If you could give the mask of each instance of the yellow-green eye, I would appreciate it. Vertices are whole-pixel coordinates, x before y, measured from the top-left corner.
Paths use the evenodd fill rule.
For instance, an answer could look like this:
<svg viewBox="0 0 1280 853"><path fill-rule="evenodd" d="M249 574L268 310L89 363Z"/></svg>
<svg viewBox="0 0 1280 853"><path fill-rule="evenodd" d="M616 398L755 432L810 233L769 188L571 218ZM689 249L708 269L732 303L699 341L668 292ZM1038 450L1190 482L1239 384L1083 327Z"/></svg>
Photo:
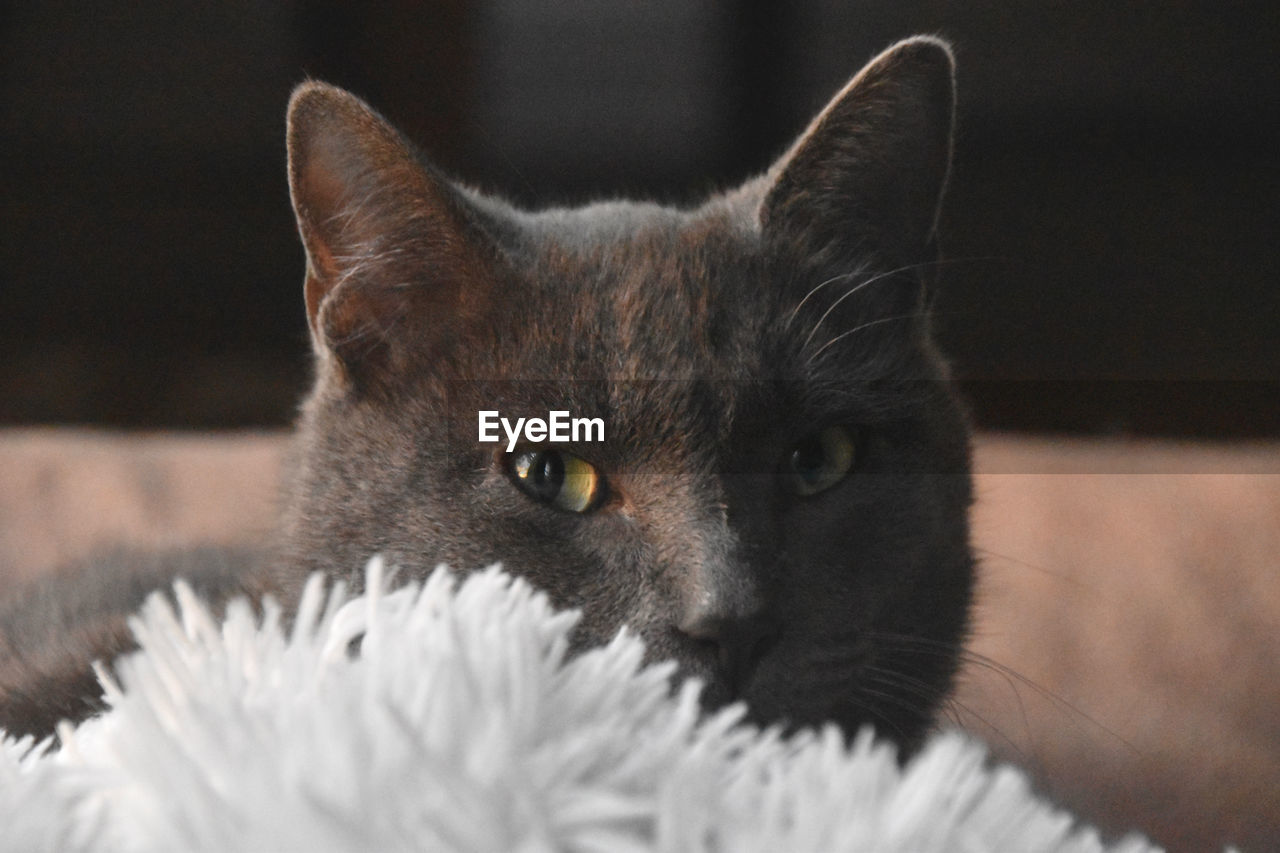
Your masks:
<svg viewBox="0 0 1280 853"><path fill-rule="evenodd" d="M517 486L532 498L562 510L578 513L590 511L598 505L603 495L603 482L595 467L578 457L563 451L550 449L520 451L510 456L510 473Z"/></svg>
<svg viewBox="0 0 1280 853"><path fill-rule="evenodd" d="M830 488L842 480L853 467L856 454L856 442L853 432L845 426L832 426L805 438L794 447L786 460L784 473L792 489L798 494L806 496L815 494Z"/></svg>

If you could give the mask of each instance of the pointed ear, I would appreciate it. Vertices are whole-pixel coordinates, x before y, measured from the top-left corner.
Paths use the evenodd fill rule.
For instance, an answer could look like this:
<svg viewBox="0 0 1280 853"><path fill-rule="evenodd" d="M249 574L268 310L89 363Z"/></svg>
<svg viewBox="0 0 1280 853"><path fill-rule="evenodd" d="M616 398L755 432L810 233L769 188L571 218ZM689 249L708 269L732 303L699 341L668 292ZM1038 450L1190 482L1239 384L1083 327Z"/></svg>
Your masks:
<svg viewBox="0 0 1280 853"><path fill-rule="evenodd" d="M871 252L887 255L890 262L913 263L930 259L938 213L950 166L954 104L954 61L948 46L937 38L917 37L898 43L875 58L838 93L767 175L758 217L765 239L786 241L812 260L846 264Z"/></svg>
<svg viewBox="0 0 1280 853"><path fill-rule="evenodd" d="M296 88L289 103L287 137L291 197L307 256L305 303L314 345L321 359L334 355L346 379L371 387L390 380L416 351L444 348L466 323L483 314L493 276L494 251L460 192L422 160L397 131L358 98L338 88L311 81Z"/></svg>

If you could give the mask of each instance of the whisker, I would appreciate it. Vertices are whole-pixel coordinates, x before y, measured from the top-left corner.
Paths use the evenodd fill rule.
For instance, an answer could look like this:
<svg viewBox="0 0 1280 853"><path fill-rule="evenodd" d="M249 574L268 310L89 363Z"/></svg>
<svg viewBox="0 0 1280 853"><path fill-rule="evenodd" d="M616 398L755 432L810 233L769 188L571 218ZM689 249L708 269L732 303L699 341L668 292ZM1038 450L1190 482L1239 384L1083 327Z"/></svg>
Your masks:
<svg viewBox="0 0 1280 853"><path fill-rule="evenodd" d="M917 695L928 699L935 691L915 677L903 672L867 664L862 670L873 677L879 675L880 682L906 689L914 687ZM1001 729L970 706L953 696L945 696L943 701L954 708L960 710L981 722L1010 746L1013 750L1021 755L1021 750ZM957 725L963 725L958 718L953 718ZM1024 718L1024 729L1029 732L1029 728L1025 728L1026 721Z"/></svg>
<svg viewBox="0 0 1280 853"><path fill-rule="evenodd" d="M1024 686L1059 710L1065 712L1067 717L1086 722L1123 745L1135 755L1143 755L1139 748L1114 730L1066 699L1010 667L989 657L965 648L922 637L889 633L874 632L874 639L887 645L897 643L899 647L921 653L929 653L949 657L955 655L961 663L981 667L999 675L1018 699L1025 726L1030 726L1017 685Z"/></svg>
<svg viewBox="0 0 1280 853"><path fill-rule="evenodd" d="M799 312L811 297L824 287L835 282L863 274L866 270L866 266L861 266L851 271L834 276L823 281L809 290L806 294L790 313L784 325L784 329L788 329Z"/></svg>
<svg viewBox="0 0 1280 853"><path fill-rule="evenodd" d="M1047 567L1026 561L1016 557L974 545L973 549L975 553L999 559L1035 571L1059 581L1075 586L1083 590L1091 590L1090 586L1063 572L1056 571Z"/></svg>
<svg viewBox="0 0 1280 853"><path fill-rule="evenodd" d="M921 264L913 264L908 266L901 267L876 274L864 280L852 287L831 303L825 311L814 324L801 347L801 350L807 349L818 329L831 313L844 301L867 286L886 279L898 274L920 268Z"/></svg>
<svg viewBox="0 0 1280 853"><path fill-rule="evenodd" d="M900 739L907 740L907 732L882 709L857 697L842 697L869 714L876 723L883 722L894 730ZM897 696L893 694L866 688L860 684L861 692L869 696L875 697L911 710L916 710L916 707Z"/></svg>
<svg viewBox="0 0 1280 853"><path fill-rule="evenodd" d="M917 311L905 314L886 317L860 324L832 338L816 351L806 360L806 365L810 364L828 348L844 338L856 332L888 322L911 319L926 316L926 312Z"/></svg>
<svg viewBox="0 0 1280 853"><path fill-rule="evenodd" d="M963 264L988 262L1009 261L1007 256L968 256L952 257L919 262L872 276L875 279L908 271ZM868 271L868 266L864 264L851 271L839 274L825 280L811 288L789 314L783 328L788 330L801 309L819 290L835 282L864 274Z"/></svg>
<svg viewBox="0 0 1280 853"><path fill-rule="evenodd" d="M963 728L964 724L959 715L961 711L981 723L1010 748L1015 753L1025 761L1028 757L1018 745L1000 728L973 708L952 696L941 697L941 703L944 708L951 711L949 718L957 727ZM874 682L890 688L913 692L920 699L934 699L934 691L926 686L916 686L911 683L919 681L904 673L871 665L866 665L859 670Z"/></svg>
<svg viewBox="0 0 1280 853"><path fill-rule="evenodd" d="M1135 755L1143 755L1142 750L1119 733L1066 699L1013 669L986 656L964 649L961 656L962 662L970 663L1000 674L1016 695L1017 691L1012 682L1016 682L1025 686L1060 710L1069 712L1068 719L1072 715L1097 728L1123 745Z"/></svg>

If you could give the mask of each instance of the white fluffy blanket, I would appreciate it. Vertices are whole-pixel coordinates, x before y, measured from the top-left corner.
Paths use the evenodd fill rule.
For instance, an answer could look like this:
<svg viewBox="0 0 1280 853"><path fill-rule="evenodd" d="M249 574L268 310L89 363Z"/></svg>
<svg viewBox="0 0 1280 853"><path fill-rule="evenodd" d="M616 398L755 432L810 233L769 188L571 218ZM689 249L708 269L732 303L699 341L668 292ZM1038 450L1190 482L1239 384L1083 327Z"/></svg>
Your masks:
<svg viewBox="0 0 1280 853"><path fill-rule="evenodd" d="M694 684L669 696L670 665L642 667L642 644L624 633L607 647L567 659L568 636L576 616L554 611L542 594L492 568L458 583L445 571L389 593L375 559L367 595L353 598L312 578L294 626L286 634L277 609L258 620L241 604L219 625L182 584L177 612L156 595L132 625L143 649L121 663L118 684L106 679L110 711L62 732L61 751L5 738L0 746L0 849L7 851L746 851L1126 851L1152 849L1136 837L1106 847L1093 832L1033 796L1019 771L987 765L983 749L955 732L938 735L905 769L866 731L848 748L834 729L784 738L739 724L740 708L700 719Z"/></svg>

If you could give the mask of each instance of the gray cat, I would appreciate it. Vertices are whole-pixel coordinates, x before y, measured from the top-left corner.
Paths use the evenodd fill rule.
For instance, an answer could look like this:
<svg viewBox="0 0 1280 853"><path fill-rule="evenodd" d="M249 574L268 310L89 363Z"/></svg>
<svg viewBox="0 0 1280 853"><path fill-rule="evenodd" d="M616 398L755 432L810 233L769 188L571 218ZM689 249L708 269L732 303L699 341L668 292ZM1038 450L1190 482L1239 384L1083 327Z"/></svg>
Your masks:
<svg viewBox="0 0 1280 853"><path fill-rule="evenodd" d="M967 516L971 496L967 423L930 338L926 307L936 258L935 228L950 162L954 64L945 43L916 37L881 54L846 86L767 173L688 211L626 201L528 213L448 181L371 109L349 93L315 82L300 86L288 107L289 178L307 261L305 304L315 351L316 379L295 433L277 553L255 557L215 552L95 561L93 568L56 574L0 607L0 725L15 733L48 733L57 719L89 715L99 696L87 664L129 648L123 617L175 573L188 574L216 601L238 591L293 600L312 570L360 582L360 566L375 551L419 577L441 562L466 569L498 561L584 615L575 639L582 647L608 640L624 623L644 637L654 658L670 658L704 681L707 706L745 699L754 721L797 727L832 720L850 732L869 722L909 751L926 730L952 682L974 585ZM479 442L480 411L496 411L512 422L560 411L603 421L603 442Z"/></svg>

